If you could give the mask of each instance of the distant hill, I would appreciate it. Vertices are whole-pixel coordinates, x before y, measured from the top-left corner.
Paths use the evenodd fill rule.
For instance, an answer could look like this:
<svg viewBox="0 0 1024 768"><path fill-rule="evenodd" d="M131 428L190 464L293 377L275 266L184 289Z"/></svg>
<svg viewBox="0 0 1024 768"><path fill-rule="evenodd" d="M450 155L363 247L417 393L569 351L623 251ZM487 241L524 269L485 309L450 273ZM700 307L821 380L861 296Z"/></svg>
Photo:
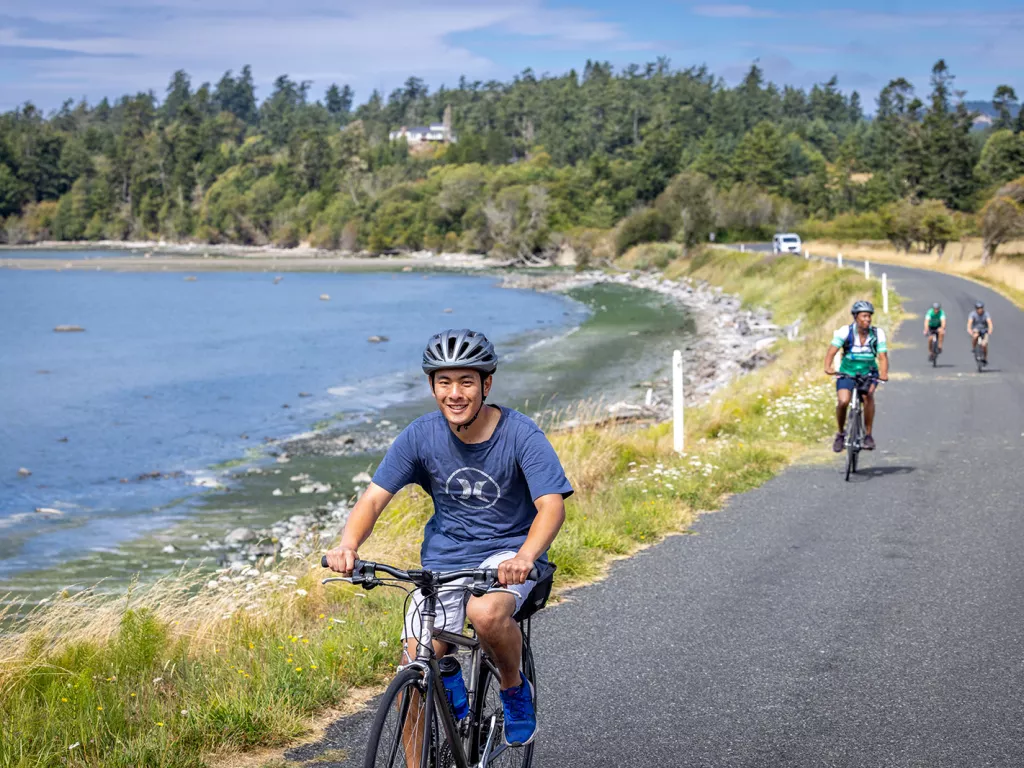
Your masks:
<svg viewBox="0 0 1024 768"><path fill-rule="evenodd" d="M971 111L993 118L997 116L997 112L990 101L974 100L969 100L964 102L965 106ZM1012 114L1016 116L1020 108L1011 109Z"/></svg>

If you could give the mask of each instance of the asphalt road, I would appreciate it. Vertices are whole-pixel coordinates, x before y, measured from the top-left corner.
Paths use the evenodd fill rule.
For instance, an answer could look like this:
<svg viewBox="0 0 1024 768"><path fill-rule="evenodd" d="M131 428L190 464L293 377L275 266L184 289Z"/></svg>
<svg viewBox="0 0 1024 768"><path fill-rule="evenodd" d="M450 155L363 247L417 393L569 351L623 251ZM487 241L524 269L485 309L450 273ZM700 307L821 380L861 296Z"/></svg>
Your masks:
<svg viewBox="0 0 1024 768"><path fill-rule="evenodd" d="M903 375L882 388L875 434L880 450L861 454L861 473L848 484L841 477L841 461L793 467L759 489L734 498L723 511L701 518L693 536L675 537L615 566L606 581L574 592L568 601L541 614L534 621L541 722L534 765L553 768L645 766L772 766L957 767L1024 766L1024 454L1024 314L992 291L955 277L886 266L890 279L918 316L936 299L947 309L949 335L938 369L928 363L920 318L905 322L891 356L892 372ZM967 314L979 296L986 302L995 324L989 371L976 373L965 330ZM333 726L326 740L291 754L292 759L309 759L330 746L360 754L367 718L354 717Z"/></svg>

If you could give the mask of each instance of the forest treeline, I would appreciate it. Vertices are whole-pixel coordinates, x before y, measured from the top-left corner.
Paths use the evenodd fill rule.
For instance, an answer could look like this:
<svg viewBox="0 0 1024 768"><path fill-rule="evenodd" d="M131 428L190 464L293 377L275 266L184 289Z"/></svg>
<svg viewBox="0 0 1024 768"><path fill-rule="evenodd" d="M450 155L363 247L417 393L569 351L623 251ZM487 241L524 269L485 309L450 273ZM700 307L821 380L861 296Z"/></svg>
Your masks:
<svg viewBox="0 0 1024 768"><path fill-rule="evenodd" d="M69 101L48 116L29 103L0 116L0 238L10 244L47 240L156 239L372 250L425 248L498 253L529 261L569 238L585 244L589 231L614 229L617 248L659 237L695 245L714 231L719 240L758 237L797 227L811 233L887 237L900 244L937 247L996 218L1004 241L1024 229L1020 176L1024 175L1024 115L1009 84L994 90L992 124L979 130L944 60L934 64L928 93L917 94L907 79L895 78L880 93L869 119L857 92L843 93L835 77L808 90L769 83L755 63L740 84L731 88L704 68L675 69L662 60L615 71L608 63L588 62L582 72L539 76L528 69L508 82L460 80L457 87L431 90L415 76L386 97L375 91L359 106L350 87L331 85L321 99L311 97L309 84L281 76L260 102L249 66L196 88L183 70L174 74L161 100L151 91L93 104ZM457 142L423 148L387 138L394 128L439 122L448 106Z"/></svg>

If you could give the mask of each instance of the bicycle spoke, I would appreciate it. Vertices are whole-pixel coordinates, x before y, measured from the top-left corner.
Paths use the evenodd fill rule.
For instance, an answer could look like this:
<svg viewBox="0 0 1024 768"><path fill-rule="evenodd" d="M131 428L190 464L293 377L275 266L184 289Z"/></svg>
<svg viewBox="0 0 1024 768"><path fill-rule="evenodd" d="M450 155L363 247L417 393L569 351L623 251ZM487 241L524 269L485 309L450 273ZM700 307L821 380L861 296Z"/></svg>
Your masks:
<svg viewBox="0 0 1024 768"><path fill-rule="evenodd" d="M421 768L421 755L423 751L425 731L428 739L428 754L436 755L438 742L436 720L427 731L423 718L424 710L419 674L416 670L406 670L397 677L381 699L371 732L364 767L369 768Z"/></svg>

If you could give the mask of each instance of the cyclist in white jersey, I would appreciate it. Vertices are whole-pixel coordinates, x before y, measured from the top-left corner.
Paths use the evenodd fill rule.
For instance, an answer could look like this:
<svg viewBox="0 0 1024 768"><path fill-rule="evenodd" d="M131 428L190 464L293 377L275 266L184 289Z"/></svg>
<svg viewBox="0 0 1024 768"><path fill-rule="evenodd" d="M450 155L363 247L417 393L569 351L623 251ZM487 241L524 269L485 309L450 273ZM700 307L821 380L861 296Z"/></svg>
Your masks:
<svg viewBox="0 0 1024 768"><path fill-rule="evenodd" d="M972 339L972 353L979 343L983 349L983 364L988 365L988 352L990 340L994 327L991 317L986 310L983 302L979 301L975 305L975 311L969 314L967 325L967 330Z"/></svg>

